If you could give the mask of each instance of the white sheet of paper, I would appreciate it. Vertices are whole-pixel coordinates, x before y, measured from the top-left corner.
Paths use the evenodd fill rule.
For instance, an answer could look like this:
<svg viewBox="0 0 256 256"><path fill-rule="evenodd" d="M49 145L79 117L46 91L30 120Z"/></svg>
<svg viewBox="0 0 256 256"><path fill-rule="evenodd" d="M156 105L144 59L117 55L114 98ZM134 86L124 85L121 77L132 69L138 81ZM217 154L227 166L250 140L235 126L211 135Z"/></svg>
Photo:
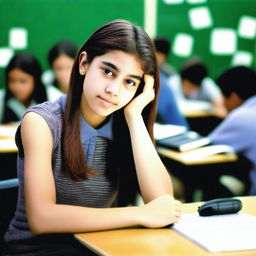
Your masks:
<svg viewBox="0 0 256 256"><path fill-rule="evenodd" d="M215 252L234 251L256 249L256 217L249 214L239 213L232 214L218 215L206 217L202 217L197 213L193 214L183 214L179 222L175 224L172 228L179 233L190 239L202 247L211 252Z"/></svg>
<svg viewBox="0 0 256 256"><path fill-rule="evenodd" d="M8 150L9 149L15 149L17 147L15 143L15 140L13 139L2 139L4 140L0 140L0 149Z"/></svg>
<svg viewBox="0 0 256 256"><path fill-rule="evenodd" d="M154 126L154 138L157 139L161 139L167 137L174 136L182 133L186 131L188 129L184 126L175 125L167 124L163 124L155 123Z"/></svg>
<svg viewBox="0 0 256 256"><path fill-rule="evenodd" d="M0 136L5 136L14 137L17 129L17 127L7 126L0 125Z"/></svg>

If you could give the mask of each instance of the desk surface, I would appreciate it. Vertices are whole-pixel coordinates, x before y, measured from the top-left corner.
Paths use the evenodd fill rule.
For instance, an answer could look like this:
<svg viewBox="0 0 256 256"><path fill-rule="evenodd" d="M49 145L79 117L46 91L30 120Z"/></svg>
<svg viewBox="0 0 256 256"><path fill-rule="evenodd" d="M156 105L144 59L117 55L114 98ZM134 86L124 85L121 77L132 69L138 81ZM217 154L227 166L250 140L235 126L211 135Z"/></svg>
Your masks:
<svg viewBox="0 0 256 256"><path fill-rule="evenodd" d="M204 110L191 110L193 111L185 110L187 111L182 113L186 116L184 117L190 118L201 117L216 116L217 116L216 113L212 112L214 111Z"/></svg>
<svg viewBox="0 0 256 256"><path fill-rule="evenodd" d="M235 153L221 154L216 154L200 157L199 153L197 157L191 157L190 152L179 152L177 151L159 147L160 148L157 148L158 153L163 156L179 162L186 165L210 164L217 163L233 162L237 161L238 157ZM194 151L195 153L195 150L191 150Z"/></svg>
<svg viewBox="0 0 256 256"><path fill-rule="evenodd" d="M15 133L17 128L17 124L3 125L1 123L0 128L0 153L8 153L17 152L18 150L15 143Z"/></svg>
<svg viewBox="0 0 256 256"><path fill-rule="evenodd" d="M256 250L234 252L216 253L211 253L205 250L176 232L168 228L156 229L151 229L137 228L135 229L122 229L87 233L75 234L75 237L82 243L100 255L110 256L140 256L144 255L151 256L168 256L172 255L177 256L256 256ZM251 197L238 197L242 200L243 204L242 212L252 214L256 216L256 196ZM183 213L192 213L197 211L198 206L203 203L197 202L195 203L189 203L183 204Z"/></svg>

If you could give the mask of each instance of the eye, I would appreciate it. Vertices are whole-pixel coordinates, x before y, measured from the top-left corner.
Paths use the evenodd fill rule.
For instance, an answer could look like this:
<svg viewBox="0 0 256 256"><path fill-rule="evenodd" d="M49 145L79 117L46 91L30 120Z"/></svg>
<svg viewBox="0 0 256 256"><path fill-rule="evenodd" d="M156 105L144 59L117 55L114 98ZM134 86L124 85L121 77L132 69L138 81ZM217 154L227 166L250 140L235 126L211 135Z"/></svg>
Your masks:
<svg viewBox="0 0 256 256"><path fill-rule="evenodd" d="M107 68L104 68L102 69L105 75L109 76L113 76L114 74L111 70Z"/></svg>
<svg viewBox="0 0 256 256"><path fill-rule="evenodd" d="M136 84L133 80L127 79L126 82L129 86L136 86Z"/></svg>

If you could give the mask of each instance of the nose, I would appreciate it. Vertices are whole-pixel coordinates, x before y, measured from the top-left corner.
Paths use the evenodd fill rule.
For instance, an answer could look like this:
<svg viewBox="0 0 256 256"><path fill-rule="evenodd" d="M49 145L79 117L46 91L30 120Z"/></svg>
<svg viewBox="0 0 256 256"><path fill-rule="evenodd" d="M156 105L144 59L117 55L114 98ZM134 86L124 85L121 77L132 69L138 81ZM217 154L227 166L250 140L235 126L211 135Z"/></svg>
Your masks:
<svg viewBox="0 0 256 256"><path fill-rule="evenodd" d="M105 92L114 96L118 96L119 92L120 82L118 81L113 81L107 85L105 89Z"/></svg>

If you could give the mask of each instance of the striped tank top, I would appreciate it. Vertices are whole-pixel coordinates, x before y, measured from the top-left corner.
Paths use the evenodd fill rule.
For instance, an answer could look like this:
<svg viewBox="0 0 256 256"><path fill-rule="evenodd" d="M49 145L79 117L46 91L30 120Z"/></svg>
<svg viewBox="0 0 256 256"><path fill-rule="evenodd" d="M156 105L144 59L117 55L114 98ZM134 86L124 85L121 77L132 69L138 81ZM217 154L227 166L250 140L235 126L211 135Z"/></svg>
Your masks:
<svg viewBox="0 0 256 256"><path fill-rule="evenodd" d="M63 160L61 152L62 152L61 138L62 134L62 115L61 98L54 102L46 102L29 108L25 113L33 111L37 113L43 117L49 126L53 140L52 169L55 183L57 204L62 204L101 208L106 207L110 207L116 198L117 194L117 182L112 181L107 174L114 171L107 168L115 166L107 162L113 158L107 157L107 152L113 145L112 141L104 137L95 137L95 147L92 158L89 164L89 167L97 172L98 176L91 176L86 180L77 182L73 180L63 172L62 167ZM19 180L19 190L17 208L13 219L5 235L5 241L8 243L17 243L27 241L33 240L35 237L30 230L26 214L24 202L24 164L23 151L20 134L20 129L18 128L16 136L16 143L19 149L19 152L17 160L17 172Z"/></svg>

